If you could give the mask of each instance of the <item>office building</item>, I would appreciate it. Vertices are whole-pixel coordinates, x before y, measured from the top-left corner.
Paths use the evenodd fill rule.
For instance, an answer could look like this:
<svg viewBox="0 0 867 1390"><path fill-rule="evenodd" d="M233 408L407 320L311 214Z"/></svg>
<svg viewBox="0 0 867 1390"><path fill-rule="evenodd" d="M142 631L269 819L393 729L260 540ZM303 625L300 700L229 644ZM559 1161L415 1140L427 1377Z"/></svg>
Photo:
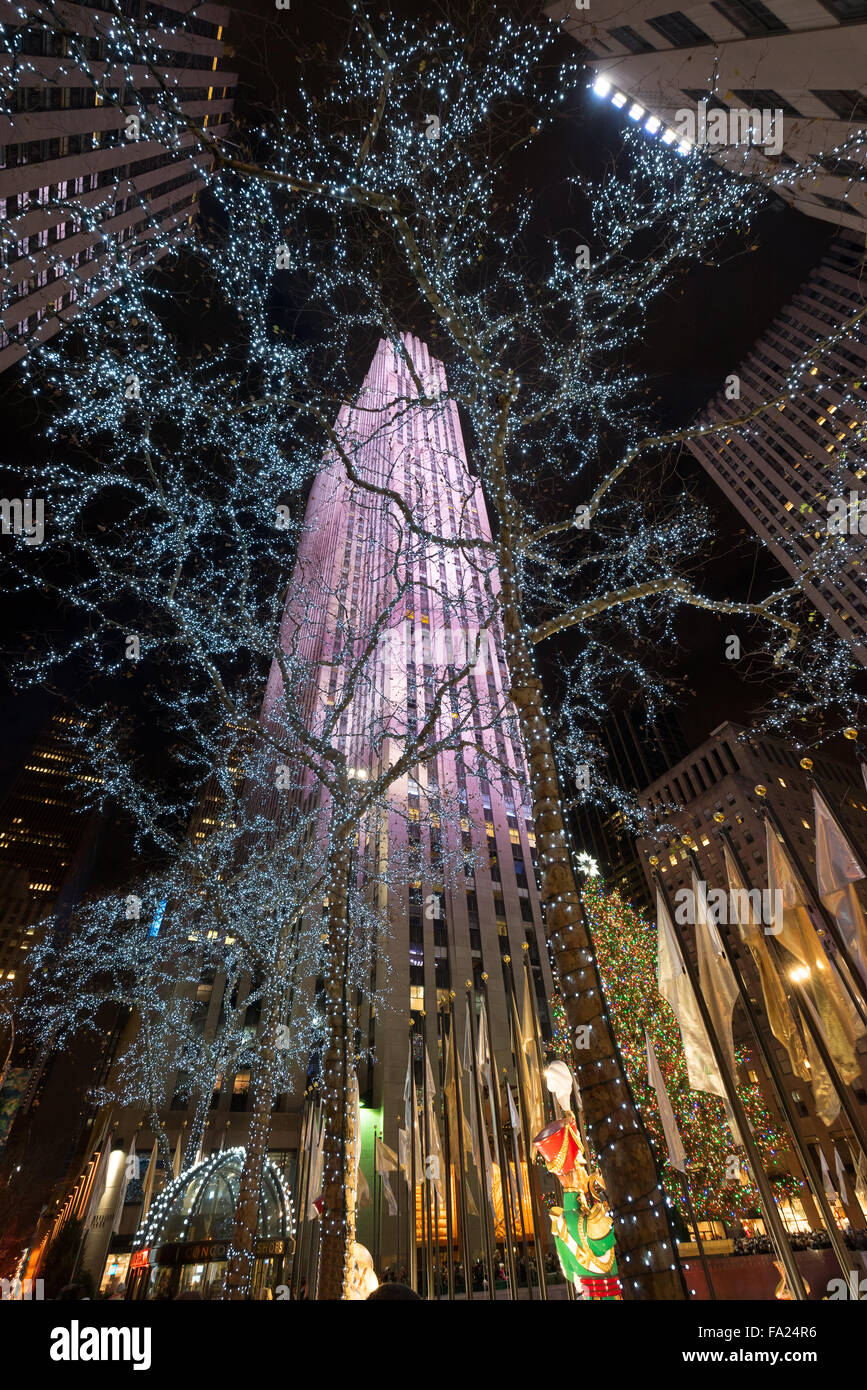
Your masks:
<svg viewBox="0 0 867 1390"><path fill-rule="evenodd" d="M831 153L867 124L867 73L863 57L867 43L867 3L863 0L703 0L673 12L663 10L659 0L594 0L582 7L569 0L544 7L582 47L591 83L598 78L597 95L622 110L625 121L643 125L650 138L661 139L677 124L677 113L708 102L708 112L724 112L726 142L707 146L718 162L735 171L785 176L787 166L823 156L814 176L773 186L781 198L807 215L863 233L867 227L867 177L864 150ZM762 147L742 136L741 112L782 113L771 126L761 126Z"/></svg>
<svg viewBox="0 0 867 1390"><path fill-rule="evenodd" d="M0 326L0 372L22 357L31 343L47 340L90 299L97 301L111 292L111 281L102 270L110 247L131 259L164 256L167 242L183 239L194 221L211 156L202 152L192 133L184 132L171 147L148 135L148 123L132 93L149 106L161 78L176 97L182 111L218 137L227 133L236 75L225 68L223 34L231 11L217 4L193 5L190 0L122 0L123 23L135 28L142 53L154 57L157 75L140 62L124 69L115 61L120 41L106 38L114 19L106 0L66 7L75 14L76 39L65 36L40 0L27 6L30 19L22 25L18 5L1 0L0 18L6 26L7 44L16 48L11 113L0 115L0 225L2 229L2 322ZM0 58L5 78L14 72L8 52ZM98 210L98 226L88 223L86 210ZM157 237L161 246L152 252L149 245Z"/></svg>

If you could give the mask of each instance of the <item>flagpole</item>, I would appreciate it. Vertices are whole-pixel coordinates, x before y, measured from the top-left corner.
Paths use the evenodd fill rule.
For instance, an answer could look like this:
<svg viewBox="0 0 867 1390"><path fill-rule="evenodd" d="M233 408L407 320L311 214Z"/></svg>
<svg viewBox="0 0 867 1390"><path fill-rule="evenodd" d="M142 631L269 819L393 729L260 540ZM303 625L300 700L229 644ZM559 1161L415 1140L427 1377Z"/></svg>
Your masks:
<svg viewBox="0 0 867 1390"><path fill-rule="evenodd" d="M543 1207L538 1182L538 1169L534 1160L529 1120L528 1099L524 1093L521 1067L517 1065L518 1088L518 1105L530 1197L530 1203L533 1222L533 1240L540 1301L547 1301L548 1296L544 1254L541 1238L541 1224ZM510 959L507 963L507 974L512 1006L510 1017L510 1031L512 1038L512 1047L517 1063L518 1051L522 1044L517 1024L517 997ZM528 1259L527 1266L528 1289L533 1288Z"/></svg>
<svg viewBox="0 0 867 1390"><path fill-rule="evenodd" d="M506 1267L513 1301L518 1299L517 1278L515 1266L510 1174L508 1156L505 1148L502 1130L502 1104L496 1058L492 1048L486 986L482 995L482 1007L485 1012L487 1037L489 1048L489 1073L491 1084L491 1105L495 1144L500 1160L500 1182L504 1224L504 1243L506 1247Z"/></svg>
<svg viewBox="0 0 867 1390"><path fill-rule="evenodd" d="M300 1282L300 1271L302 1255L306 1195L305 1190L310 1110L307 1093L305 1092L301 1116L299 1150L296 1168L296 1185L297 1201L296 1224L296 1240L290 1279L290 1296L295 1300Z"/></svg>
<svg viewBox="0 0 867 1390"><path fill-rule="evenodd" d="M383 1185L382 1175L378 1173L374 1161L374 1223L375 1243L374 1268L381 1271L382 1229ZM374 1156L376 1149L376 1142L379 1135L378 1129L374 1128Z"/></svg>
<svg viewBox="0 0 867 1390"><path fill-rule="evenodd" d="M753 1038L764 1062L776 1099L792 1137L794 1147L811 1192L818 1206L837 1260L844 1272L848 1274L849 1265L844 1246L839 1237L839 1230L828 1203L821 1182L817 1180L810 1155L800 1133L794 1108L770 1045L754 1011L725 923L719 922L717 926L720 940L734 978ZM720 838L724 843L745 886L749 884L727 828L718 822ZM701 871L695 852L690 848L687 852L700 879Z"/></svg>
<svg viewBox="0 0 867 1390"><path fill-rule="evenodd" d="M408 1071L410 1114L410 1123L407 1141L410 1149L410 1187L408 1203L409 1212L408 1229L408 1244L410 1287L414 1292L418 1292L417 1204L416 1195L416 1145L417 1117L413 1051L414 1019L410 1016L410 1029Z"/></svg>
<svg viewBox="0 0 867 1390"><path fill-rule="evenodd" d="M448 1011L448 1005L443 1005L438 1014L438 1052L440 1093L443 1097L443 1129L445 1168L445 1195L447 1238L447 1287L448 1301L455 1301L455 1282L453 1228L454 1216L452 1198L452 1178L451 1145L448 1098L445 1088L445 1075L446 1057L445 1016Z"/></svg>
<svg viewBox="0 0 867 1390"><path fill-rule="evenodd" d="M731 1071L728 1058L717 1037L703 993L683 935L679 930L657 867L659 859L654 854L650 860L656 885L664 903L681 958L734 1118L756 1184L759 1190L766 1225L789 1278L789 1283L797 1301L804 1301L807 1295L768 1181Z"/></svg>
<svg viewBox="0 0 867 1390"><path fill-rule="evenodd" d="M474 1295L472 1280L472 1258L468 1222L468 1211L464 1143L464 1113L461 1076L457 1048L456 1018L449 1005L449 1027L448 1031L455 1089L455 1107L458 1131L457 1148L460 1179L459 1204L461 1215L461 1225L466 1301L473 1301ZM450 991L450 1002L455 996L455 991Z"/></svg>
<svg viewBox="0 0 867 1390"><path fill-rule="evenodd" d="M529 962L529 943L522 942L524 985L529 1001L529 1011L532 1022L537 1060L539 1083L542 1093L543 1118L551 1119L553 1103L547 1105L545 1089L542 1083L544 1072L544 1059L542 1051L541 1036L536 1006L535 989ZM547 1254L547 1229L543 1240L541 1226L538 1231L538 1239L542 1244L543 1257L538 1266L540 1285L543 1299L547 1301L547 1270L545 1262ZM541 1173L533 1161L532 1136L530 1136L530 1146L527 1151L528 1170L533 1164L533 1171L538 1183L539 1197L539 1206L542 1207ZM534 1232L538 1229L534 1220Z"/></svg>
<svg viewBox="0 0 867 1390"><path fill-rule="evenodd" d="M838 975L862 1021L867 1024L867 1009L865 1005L864 982L833 916L822 902L802 864L800 857L789 840L778 816L764 793L757 813L761 817L766 817L782 842L787 853L815 910L822 919L822 923L846 967L845 971L838 969Z"/></svg>
<svg viewBox="0 0 867 1390"><path fill-rule="evenodd" d="M397 1148L398 1162L396 1175L397 1181L396 1244L396 1260L395 1271L397 1280L400 1281L400 1263L402 1256L402 1248L401 1239L402 1235L401 1222L401 1208L402 1190L407 1181L407 1175L405 1167L401 1170L400 1159L400 1119L398 1115Z"/></svg>
<svg viewBox="0 0 867 1390"><path fill-rule="evenodd" d="M528 1292L528 1300L532 1301L533 1293L526 1228L526 1210L529 1203L525 1194L521 1168L519 1145L520 1118L515 1107L507 1071L505 1067L502 1075L508 1103L508 1119L515 1165L515 1183L516 1209L520 1225L521 1242L525 1274ZM508 985L510 981L511 958L507 956L503 958ZM509 1032L510 1040L512 1035L511 1015L507 1005L510 1018Z"/></svg>
<svg viewBox="0 0 867 1390"><path fill-rule="evenodd" d="M701 1264L703 1269L711 1300L716 1301L716 1294L709 1267L703 1242L699 1230L698 1221L692 1203L686 1171L680 1173L688 1217L695 1232L697 1248Z"/></svg>
<svg viewBox="0 0 867 1390"><path fill-rule="evenodd" d="M488 1267L488 1300L494 1300L496 1296L495 1285L495 1265L491 1225L492 1225L491 1195L492 1189L488 1190L488 1175L486 1171L485 1152L486 1142L483 1138L482 1127L486 1124L482 1102L480 1081L478 1073L477 1044L475 1021L475 1012L472 981L468 981L467 990L469 1037L475 1104L475 1114L478 1133L479 1157L482 1170L482 1181L480 1185L480 1198L483 1211L485 1242Z"/></svg>
<svg viewBox="0 0 867 1390"><path fill-rule="evenodd" d="M428 1176L428 1166L431 1161L431 1136L428 1129L428 1088L427 1041L422 1023L421 1039L424 1050L424 1060L421 1067L421 1157L422 1173L421 1186L424 1240L425 1262L425 1297L430 1298L436 1297L433 1288L433 1239L431 1229L434 1197L431 1188L431 1181Z"/></svg>

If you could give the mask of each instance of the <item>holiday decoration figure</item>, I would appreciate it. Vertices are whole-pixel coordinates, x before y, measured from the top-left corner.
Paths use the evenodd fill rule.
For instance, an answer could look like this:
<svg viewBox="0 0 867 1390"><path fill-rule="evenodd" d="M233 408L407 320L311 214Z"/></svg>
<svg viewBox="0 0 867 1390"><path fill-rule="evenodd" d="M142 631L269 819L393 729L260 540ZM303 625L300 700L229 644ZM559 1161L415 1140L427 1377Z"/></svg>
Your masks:
<svg viewBox="0 0 867 1390"><path fill-rule="evenodd" d="M549 1171L557 1177L563 1190L563 1206L551 1209L552 1227L561 1267L567 1280L581 1293L594 1300L620 1300L622 1296L617 1271L613 1222L608 1210L600 1174L596 1171L588 1173L586 1160L574 1115L568 1110L560 1119L547 1126L532 1142L541 1154Z"/></svg>

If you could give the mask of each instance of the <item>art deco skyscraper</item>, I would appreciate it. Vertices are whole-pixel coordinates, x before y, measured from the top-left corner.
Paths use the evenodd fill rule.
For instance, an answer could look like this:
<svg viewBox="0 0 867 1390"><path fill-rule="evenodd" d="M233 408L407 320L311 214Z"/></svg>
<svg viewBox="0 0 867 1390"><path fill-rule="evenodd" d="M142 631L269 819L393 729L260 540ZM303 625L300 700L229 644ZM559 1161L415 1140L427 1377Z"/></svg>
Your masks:
<svg viewBox="0 0 867 1390"><path fill-rule="evenodd" d="M420 843L429 878L388 889L388 1008L381 1018L368 1017L361 1028L360 1050L376 1058L359 1079L370 1106L381 1113L387 1143L395 1145L406 1071L408 1012L422 1019L432 1055L436 1056L436 1013L452 988L462 996L466 981L486 974L493 1044L498 1054L508 1056L509 1030L501 957L522 962L526 942L542 1013L552 985L534 871L536 851L523 749L507 700L509 685L500 620L489 623L498 580L476 552L453 544L428 542L413 546L407 587L381 650L377 675L342 716L336 741L359 776L372 776L366 731L395 711L409 738L430 712L433 689L473 651L480 631L482 659L444 708L441 727L473 696L473 748L442 752L390 787L387 831L379 846L402 861L411 845ZM342 408L336 427L359 477L400 497L417 524L447 541L490 541L491 534L481 486L469 473L456 404L444 401L435 408L412 405L418 390L401 354L384 340L379 346L356 403ZM304 629L305 656L314 663L328 656L340 610L361 629L382 611L393 592L387 556L393 543L396 507L347 480L345 466L335 453L325 464L311 491L296 566L296 586L307 574L318 576L329 602L316 627ZM446 391L444 368L417 339L407 335L403 342L417 377L434 398ZM340 702L346 668L326 664L305 718L316 720L316 706ZM459 862L463 854L468 862L457 882L438 884L437 861ZM298 621L291 591L282 636L287 649L296 642ZM459 809L460 827L435 814L438 799L450 800ZM280 690L280 672L274 667L265 706ZM386 961L379 961L377 985L383 989Z"/></svg>
<svg viewBox="0 0 867 1390"><path fill-rule="evenodd" d="M13 90L11 111L0 115L0 223L3 227L0 372L22 357L28 342L46 340L79 311L94 283L96 299L110 292L98 279L107 236L129 256L164 255L166 241L183 237L192 224L210 155L200 152L192 133L185 133L170 147L148 131L146 121L130 128L127 116L145 111L152 103L159 76L175 96L183 113L202 123L213 137L225 133L237 74L222 68L224 30L231 11L220 4L191 5L190 0L120 0L121 21L106 0L65 5L62 12L75 37L63 30L54 9L35 0L22 6L0 0L0 16L11 52L0 53L0 71ZM122 24L140 32L149 52L158 54L157 77L140 63L125 71L105 59L118 50L108 31ZM100 208L98 230L77 210ZM162 246L154 253L148 246L157 234Z"/></svg>

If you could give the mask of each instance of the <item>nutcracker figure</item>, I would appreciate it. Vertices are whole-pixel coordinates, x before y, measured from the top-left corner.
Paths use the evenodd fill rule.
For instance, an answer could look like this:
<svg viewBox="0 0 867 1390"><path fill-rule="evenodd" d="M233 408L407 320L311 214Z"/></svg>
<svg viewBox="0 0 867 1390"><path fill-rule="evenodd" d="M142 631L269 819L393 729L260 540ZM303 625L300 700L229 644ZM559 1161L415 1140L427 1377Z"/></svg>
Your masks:
<svg viewBox="0 0 867 1390"><path fill-rule="evenodd" d="M567 1111L559 1120L548 1126L532 1141L544 1160L549 1171L557 1177L563 1190L563 1206L551 1209L552 1227L561 1267L567 1280L580 1292L595 1300L620 1300L622 1295L617 1272L613 1223L608 1211L600 1173L588 1173L586 1160L574 1116Z"/></svg>

